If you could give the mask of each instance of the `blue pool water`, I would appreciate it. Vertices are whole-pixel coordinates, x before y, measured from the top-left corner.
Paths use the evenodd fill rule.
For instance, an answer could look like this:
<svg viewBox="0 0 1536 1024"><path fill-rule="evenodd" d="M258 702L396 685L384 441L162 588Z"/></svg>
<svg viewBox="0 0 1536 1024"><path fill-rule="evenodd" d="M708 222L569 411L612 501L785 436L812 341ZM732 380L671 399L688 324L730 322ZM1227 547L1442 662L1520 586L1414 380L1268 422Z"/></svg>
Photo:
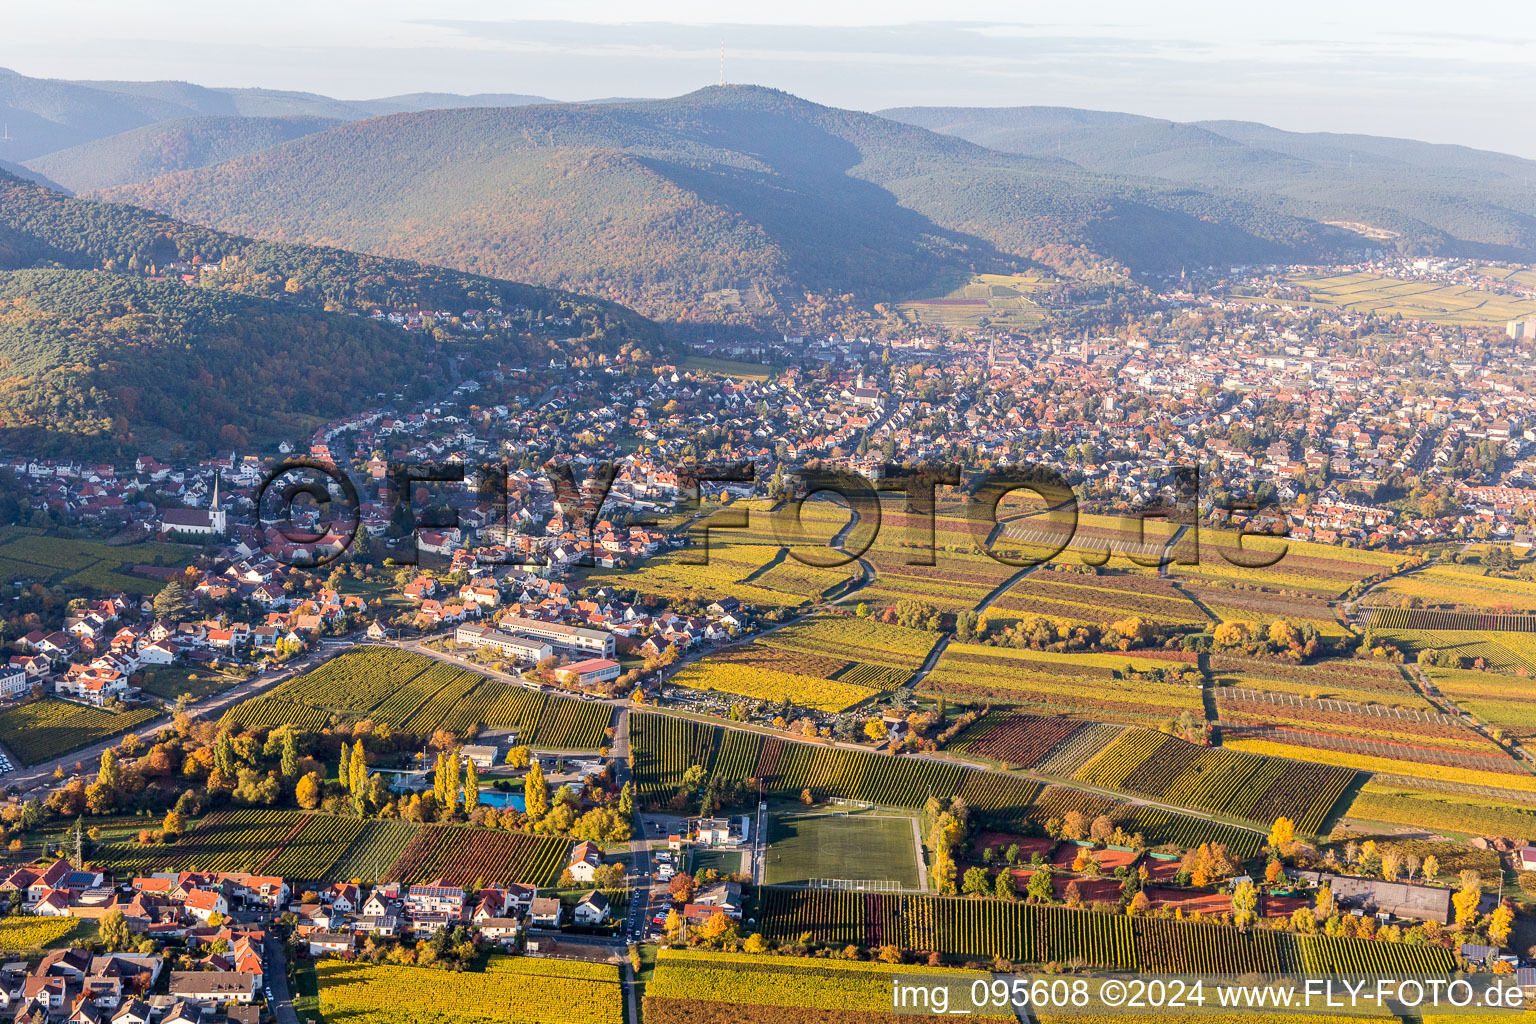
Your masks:
<svg viewBox="0 0 1536 1024"><path fill-rule="evenodd" d="M507 793L492 789L483 789L480 794L480 801L482 805L500 808L510 807L520 812L526 810L525 796L520 793Z"/></svg>

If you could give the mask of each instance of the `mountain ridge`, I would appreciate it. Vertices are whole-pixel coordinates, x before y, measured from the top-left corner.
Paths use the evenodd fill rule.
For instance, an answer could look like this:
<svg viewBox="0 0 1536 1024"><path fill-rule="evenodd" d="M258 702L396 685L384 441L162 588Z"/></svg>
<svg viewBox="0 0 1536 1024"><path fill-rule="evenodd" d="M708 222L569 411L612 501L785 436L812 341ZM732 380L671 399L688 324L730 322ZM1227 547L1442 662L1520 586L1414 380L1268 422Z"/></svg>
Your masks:
<svg viewBox="0 0 1536 1024"><path fill-rule="evenodd" d="M1086 259L1172 270L1187 261L1282 259L1318 250L1336 233L1318 224L1279 213L1241 193L1196 190L1093 172L1051 157L1010 154L879 116L829 107L763 87L725 85L662 101L436 110L350 123L211 167L173 174L100 193L246 234L341 245L605 295L655 316L686 320L737 314L709 306L710 296L753 296L758 306L740 315L779 316L807 294L878 301L901 297L988 267Z"/></svg>
<svg viewBox="0 0 1536 1024"><path fill-rule="evenodd" d="M453 309L496 307L570 318L562 338L534 336L484 342L492 357L515 363L660 347L665 343L656 327L628 310L600 300L418 264L317 247L263 242L187 224L139 208L72 198L0 173L0 440L0 448L33 452L115 453L178 444L202 450L210 445L300 439L319 422L355 411L381 391L417 392L442 375L440 341L358 314L370 308ZM190 264L189 282L177 274L152 273L163 263Z"/></svg>

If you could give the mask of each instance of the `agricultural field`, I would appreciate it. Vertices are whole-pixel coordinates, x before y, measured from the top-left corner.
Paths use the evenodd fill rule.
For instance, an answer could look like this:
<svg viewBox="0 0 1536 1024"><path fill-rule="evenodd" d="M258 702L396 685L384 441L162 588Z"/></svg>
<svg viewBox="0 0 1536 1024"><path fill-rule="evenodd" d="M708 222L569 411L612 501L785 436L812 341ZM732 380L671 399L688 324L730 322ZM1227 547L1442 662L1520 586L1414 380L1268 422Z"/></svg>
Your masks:
<svg viewBox="0 0 1536 1024"><path fill-rule="evenodd" d="M157 706L136 707L120 712L79 704L53 697L43 697L0 712L0 740L23 765L45 762L77 749L123 733L165 714L165 710Z"/></svg>
<svg viewBox="0 0 1536 1024"><path fill-rule="evenodd" d="M769 379L774 371L774 367L763 364L693 355L685 357L681 365L685 369L734 378L740 380L764 381Z"/></svg>
<svg viewBox="0 0 1536 1024"><path fill-rule="evenodd" d="M172 567L186 564L198 549L176 544L147 543L114 546L95 541L45 536L29 530L14 528L7 531L0 546L0 583L22 580L90 589L100 593L123 592L139 595L154 595L164 585L157 580L130 572L137 565Z"/></svg>
<svg viewBox="0 0 1536 1024"><path fill-rule="evenodd" d="M951 956L989 959L1002 956L1016 963L1064 962L1079 957L1088 967L1148 972L1248 973L1259 972L1447 974L1456 968L1450 951L1436 946L1410 946L1365 939L1298 936L1283 932L1260 930L1246 933L1220 924L1131 917L1070 908L924 896L771 888L763 890L762 929L771 940L796 941L807 931L814 942L875 947L889 943L910 950L935 950Z"/></svg>
<svg viewBox="0 0 1536 1024"><path fill-rule="evenodd" d="M1536 581L1492 575L1476 565L1430 565L1418 571L1388 580L1372 591L1366 603L1373 605L1390 605L1404 599L1416 598L1425 606L1449 606L1455 608L1511 613L1536 613Z"/></svg>
<svg viewBox="0 0 1536 1024"><path fill-rule="evenodd" d="M788 1019L834 1021L844 1024L873 1024L900 1019L890 1014L890 977L930 974L945 981L983 979L987 975L945 968L879 963L663 950L658 953L654 977L646 987L643 1011L648 1024L777 1024ZM981 1019L1014 1020L1012 1013L1001 1016L971 1015Z"/></svg>
<svg viewBox="0 0 1536 1024"><path fill-rule="evenodd" d="M1357 774L1345 767L1326 767L1280 757L1258 757L1223 747L1201 747L1162 733L1132 728L1078 770L1077 779L1111 789L1119 789L1182 806L1230 816L1265 826L1281 815L1292 819L1301 834L1316 834Z"/></svg>
<svg viewBox="0 0 1536 1024"><path fill-rule="evenodd" d="M1235 594L1257 587L1273 595L1302 598L1312 603L1338 597L1363 582L1391 572L1403 565L1407 557L1403 554L1338 547L1285 539L1245 536L1206 528L1199 532L1198 565L1173 564L1169 568L1170 577L1204 588L1228 588ZM1234 563L1272 561L1271 566L1250 568Z"/></svg>
<svg viewBox="0 0 1536 1024"><path fill-rule="evenodd" d="M991 606L1015 617L1034 615L1102 626L1131 617L1138 617L1169 627L1198 630L1209 624L1209 618L1195 603L1165 580L1146 572L1126 571L1087 573L1042 567L1016 582Z"/></svg>
<svg viewBox="0 0 1536 1024"><path fill-rule="evenodd" d="M557 959L520 957L497 960L502 969L448 974L431 968L353 963L326 959L316 963L320 1011L326 1021L354 1024L623 1024L623 998L618 967Z"/></svg>
<svg viewBox="0 0 1536 1024"><path fill-rule="evenodd" d="M826 878L895 882L909 890L923 887L916 854L914 821L911 817L862 813L849 815L782 812L771 814L763 877L766 884L807 884L811 879Z"/></svg>
<svg viewBox="0 0 1536 1024"><path fill-rule="evenodd" d="M1213 685L1218 688L1229 687L1292 695L1313 700L1344 701L1417 711L1431 710L1430 706L1413 687L1408 677L1400 667L1389 663L1359 659L1336 659L1300 664L1281 658L1244 656L1240 654L1217 653L1210 656L1208 663Z"/></svg>
<svg viewBox="0 0 1536 1024"><path fill-rule="evenodd" d="M149 824L141 819L125 819L122 826L105 831L94 860L120 871L192 870L266 873L304 880L346 879L369 883L381 880L418 882L448 875L452 884L521 882L547 886L558 876L571 843L557 838L456 826L420 826L395 820L368 820L283 809L253 807L220 809L204 817L179 841L169 846L138 847L137 831Z"/></svg>
<svg viewBox="0 0 1536 1024"><path fill-rule="evenodd" d="M1518 804L1509 800L1475 796L1460 792L1438 792L1390 782L1374 780L1367 783L1340 815L1354 826L1362 822L1402 825L1454 834L1477 836L1505 836L1527 838L1536 835L1536 804Z"/></svg>
<svg viewBox="0 0 1536 1024"><path fill-rule="evenodd" d="M1326 276L1294 275L1288 279L1290 283L1307 290L1311 301L1360 313L1374 313L1387 318L1394 315L1444 324L1501 325L1508 321L1536 317L1536 300L1484 291L1468 286L1392 278L1363 272Z"/></svg>
<svg viewBox="0 0 1536 1024"><path fill-rule="evenodd" d="M919 668L939 639L939 634L924 630L910 629L849 616L828 616L811 617L762 637L758 642L760 646L783 652L789 652L825 657L842 657L858 663L885 667L910 674Z"/></svg>
<svg viewBox="0 0 1536 1024"><path fill-rule="evenodd" d="M1524 769L1501 747L1465 725L1460 718L1438 712L1426 704L1422 710L1408 710L1370 704L1362 705L1329 700L1314 700L1247 689L1220 688L1214 693L1226 739L1259 738L1282 744L1364 753L1405 762L1398 771L1411 775L1419 764L1460 766L1483 771L1524 774Z"/></svg>
<svg viewBox="0 0 1536 1024"><path fill-rule="evenodd" d="M28 953L65 945L75 934L82 920L71 917L40 917L13 915L0 919L0 950L9 953Z"/></svg>
<svg viewBox="0 0 1536 1024"><path fill-rule="evenodd" d="M1399 775L1409 774L1425 784L1442 783L1458 786L1478 787L1491 793L1506 789L1518 793L1536 793L1536 777L1529 774L1482 770L1465 766L1412 762L1380 756L1365 749L1351 750L1284 744L1261 738L1234 738L1225 742L1224 749L1280 758L1299 759L1318 765L1376 774Z"/></svg>
<svg viewBox="0 0 1536 1024"><path fill-rule="evenodd" d="M707 659L688 666L670 678L672 684L703 690L713 690L775 703L790 701L797 706L830 712L838 712L869 699L881 691L825 678L738 664L722 663Z"/></svg>
<svg viewBox="0 0 1536 1024"><path fill-rule="evenodd" d="M448 885L480 887L514 882L542 887L553 884L565 866L571 842L558 837L440 825L422 827L385 875L384 880L416 885L442 877Z"/></svg>
<svg viewBox="0 0 1536 1024"><path fill-rule="evenodd" d="M1470 713L1507 736L1521 739L1536 738L1536 686L1527 680L1489 672L1447 669L1426 666L1422 668L1438 691L1455 702L1460 709Z"/></svg>
<svg viewBox="0 0 1536 1024"><path fill-rule="evenodd" d="M1047 282L1032 274L979 274L943 297L897 302L896 308L905 321L914 325L960 329L991 328L1027 329L1040 326L1048 319L1045 311L1028 297L1030 293L1046 286Z"/></svg>
<svg viewBox="0 0 1536 1024"><path fill-rule="evenodd" d="M941 761L835 748L737 729L723 729L690 720L637 712L630 715L630 736L635 782L644 802L663 805L678 790L684 773L694 764L704 768L710 780L721 783L752 779L771 797L797 798L807 788L819 797L835 797L914 811L931 795L944 799L959 795L979 817L1007 828L1044 820L1073 809L1111 814L1154 846L1169 843L1185 847L1211 841L1226 843L1234 854L1245 857L1256 854L1262 835L1223 824L1166 812L1151 814L1076 790L1057 790L1014 774L981 770ZM1119 734L1119 728L1087 723L1061 747L1074 747L1081 735L1088 749L1051 755L1049 763L1070 756L1079 764L1098 753Z"/></svg>
<svg viewBox="0 0 1536 1024"><path fill-rule="evenodd" d="M983 757L1020 768L1033 768L1069 739L1072 735L1085 728L1085 723L1062 718L1033 716L1016 712L991 712L968 728L949 748L956 753Z"/></svg>
<svg viewBox="0 0 1536 1024"><path fill-rule="evenodd" d="M608 584L633 589L642 595L705 604L728 595L752 606L794 608L842 592L860 573L855 563L828 568L808 565L789 555L782 538L804 537L802 556L816 561L833 556L824 546L850 521L849 508L830 500L812 499L801 505L798 533L794 526L794 509L788 505L775 509L768 501L744 501L731 504L689 528L689 547L650 558L635 566L612 570L588 569L587 581L595 585ZM723 523L745 512L748 524L745 528L726 527Z"/></svg>
<svg viewBox="0 0 1536 1024"><path fill-rule="evenodd" d="M1163 655L1100 653L1057 653L955 642L948 645L931 673L921 681L920 689L957 698L1010 704L1035 714L1153 725L1186 710L1203 717L1199 671L1194 654L1156 652Z"/></svg>
<svg viewBox="0 0 1536 1024"><path fill-rule="evenodd" d="M840 711L904 684L940 639L937 633L884 624L847 615L816 615L763 635L754 642L709 655L672 676L671 683L699 689L709 689L772 702L790 701L802 707L832 712Z"/></svg>
<svg viewBox="0 0 1536 1024"><path fill-rule="evenodd" d="M1385 618L1389 622L1394 621L1396 615L1428 615L1437 613L1425 612L1412 613L1391 609L1381 609L1374 613L1371 633L1378 641L1396 646L1406 654L1416 656L1426 650L1445 651L1466 659L1465 664L1494 671L1524 675L1536 674L1536 633L1505 631L1483 628L1443 629L1437 628L1398 628L1390 625L1374 626L1374 620Z"/></svg>
<svg viewBox="0 0 1536 1024"><path fill-rule="evenodd" d="M606 744L613 713L607 705L542 693L492 679L419 654L388 647L364 646L345 652L310 671L230 709L221 720L225 726L253 729L268 728L290 723L300 728L319 729L334 720L387 722L398 730L426 736L442 727L462 735L477 725L514 730L519 741L549 749L596 749Z"/></svg>
<svg viewBox="0 0 1536 1024"><path fill-rule="evenodd" d="M233 673L219 671L200 665L173 664L161 666L147 666L141 670L142 676L141 689L167 702L175 702L183 693L190 693L194 699L200 699L226 690L242 681L242 677Z"/></svg>

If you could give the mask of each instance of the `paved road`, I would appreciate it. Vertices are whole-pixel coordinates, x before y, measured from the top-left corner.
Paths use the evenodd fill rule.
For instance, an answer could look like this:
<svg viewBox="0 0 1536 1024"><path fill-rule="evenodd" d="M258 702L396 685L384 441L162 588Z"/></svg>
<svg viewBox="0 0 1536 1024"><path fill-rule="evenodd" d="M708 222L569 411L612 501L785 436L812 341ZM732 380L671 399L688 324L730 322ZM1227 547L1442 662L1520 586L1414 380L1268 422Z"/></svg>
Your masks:
<svg viewBox="0 0 1536 1024"><path fill-rule="evenodd" d="M267 990L271 993L269 1007L276 1020L276 1024L299 1024L299 1019L293 1006L286 975L287 965L283 947L272 932L268 930L266 944L267 959L264 979Z"/></svg>

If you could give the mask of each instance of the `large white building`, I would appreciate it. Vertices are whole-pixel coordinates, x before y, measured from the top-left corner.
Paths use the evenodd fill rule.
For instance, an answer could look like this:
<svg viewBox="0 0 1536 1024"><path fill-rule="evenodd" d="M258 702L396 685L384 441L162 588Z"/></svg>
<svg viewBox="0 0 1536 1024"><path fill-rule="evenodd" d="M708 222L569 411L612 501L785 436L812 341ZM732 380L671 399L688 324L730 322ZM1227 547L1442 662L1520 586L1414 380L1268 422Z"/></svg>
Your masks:
<svg viewBox="0 0 1536 1024"><path fill-rule="evenodd" d="M578 627L535 619L513 616L501 620L502 628L520 636L530 637L546 641L556 648L586 652L605 658L611 658L617 649L614 635L605 631Z"/></svg>
<svg viewBox="0 0 1536 1024"><path fill-rule="evenodd" d="M548 642L515 635L494 628L471 624L460 624L455 631L455 641L475 647L488 647L519 663L536 664L553 654L553 648Z"/></svg>

